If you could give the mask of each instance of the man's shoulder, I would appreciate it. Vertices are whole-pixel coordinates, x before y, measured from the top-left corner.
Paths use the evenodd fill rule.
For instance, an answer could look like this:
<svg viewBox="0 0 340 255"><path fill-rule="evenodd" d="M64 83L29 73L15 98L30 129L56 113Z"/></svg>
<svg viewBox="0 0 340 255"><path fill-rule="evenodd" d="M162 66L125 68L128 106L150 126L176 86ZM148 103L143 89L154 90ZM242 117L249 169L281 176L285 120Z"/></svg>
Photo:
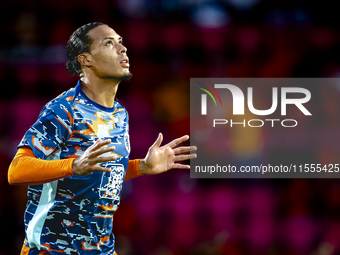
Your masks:
<svg viewBox="0 0 340 255"><path fill-rule="evenodd" d="M41 112L41 114L52 113L55 115L67 115L72 112L72 106L74 102L74 99L76 95L76 91L75 87L70 89L64 92L48 102L45 106Z"/></svg>
<svg viewBox="0 0 340 255"><path fill-rule="evenodd" d="M69 105L71 105L74 101L76 94L76 88L70 88L69 90L65 91L49 102L50 104L57 103L61 103Z"/></svg>
<svg viewBox="0 0 340 255"><path fill-rule="evenodd" d="M122 103L121 101L120 101L116 98L115 97L114 103L114 107L115 109L119 109L122 110L127 111L125 107Z"/></svg>

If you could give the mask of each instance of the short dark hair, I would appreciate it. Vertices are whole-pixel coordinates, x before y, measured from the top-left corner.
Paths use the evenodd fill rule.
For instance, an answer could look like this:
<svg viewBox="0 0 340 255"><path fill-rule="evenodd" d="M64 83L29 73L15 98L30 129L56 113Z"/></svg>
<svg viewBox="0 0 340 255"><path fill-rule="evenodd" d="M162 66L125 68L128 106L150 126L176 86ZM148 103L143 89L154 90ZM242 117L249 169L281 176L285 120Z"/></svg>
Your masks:
<svg viewBox="0 0 340 255"><path fill-rule="evenodd" d="M93 39L88 36L88 32L94 28L101 25L107 25L100 22L92 22L94 23L89 23L84 25L80 27L76 30L73 33L67 43L66 52L68 60L66 64L66 68L68 73L76 76L80 74L81 72L81 66L78 60L78 55L84 52L89 52L90 54L90 49Z"/></svg>

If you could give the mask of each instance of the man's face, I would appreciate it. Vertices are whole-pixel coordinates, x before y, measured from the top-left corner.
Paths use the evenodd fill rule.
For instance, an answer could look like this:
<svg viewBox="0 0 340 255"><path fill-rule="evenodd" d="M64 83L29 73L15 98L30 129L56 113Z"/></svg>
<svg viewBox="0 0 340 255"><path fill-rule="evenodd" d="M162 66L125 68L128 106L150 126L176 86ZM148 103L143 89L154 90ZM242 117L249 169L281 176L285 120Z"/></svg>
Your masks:
<svg viewBox="0 0 340 255"><path fill-rule="evenodd" d="M130 78L131 74L129 70L129 60L126 53L127 49L123 46L122 42L122 38L111 28L105 25L101 25L89 31L88 35L92 38L93 41L91 45L91 69L96 73L98 77L105 78L114 78L120 80L124 80Z"/></svg>

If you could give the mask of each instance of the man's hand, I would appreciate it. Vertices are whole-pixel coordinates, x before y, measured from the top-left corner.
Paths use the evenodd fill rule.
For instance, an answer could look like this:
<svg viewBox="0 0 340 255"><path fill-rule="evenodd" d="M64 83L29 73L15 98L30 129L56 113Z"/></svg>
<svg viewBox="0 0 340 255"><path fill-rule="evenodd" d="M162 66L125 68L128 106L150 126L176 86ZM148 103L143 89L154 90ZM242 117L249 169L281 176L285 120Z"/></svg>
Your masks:
<svg viewBox="0 0 340 255"><path fill-rule="evenodd" d="M139 163L139 169L141 174L145 174L152 175L161 173L171 169L190 169L191 166L174 162L178 161L182 161L195 158L198 156L195 153L187 154L182 154L189 152L195 151L198 149L194 146L192 146L173 148L176 146L185 141L189 139L188 135L176 139L165 145L160 148L163 138L161 132L154 144L150 147L145 159L141 159Z"/></svg>
<svg viewBox="0 0 340 255"><path fill-rule="evenodd" d="M72 171L74 174L81 175L86 175L90 174L94 171L109 172L111 171L111 169L98 166L97 164L100 163L105 162L112 161L116 159L116 156L101 157L102 154L116 150L115 149L115 147L104 146L110 144L111 140L110 139L106 140L104 140L98 139L93 145L86 149L86 151L79 157L74 160L72 166Z"/></svg>

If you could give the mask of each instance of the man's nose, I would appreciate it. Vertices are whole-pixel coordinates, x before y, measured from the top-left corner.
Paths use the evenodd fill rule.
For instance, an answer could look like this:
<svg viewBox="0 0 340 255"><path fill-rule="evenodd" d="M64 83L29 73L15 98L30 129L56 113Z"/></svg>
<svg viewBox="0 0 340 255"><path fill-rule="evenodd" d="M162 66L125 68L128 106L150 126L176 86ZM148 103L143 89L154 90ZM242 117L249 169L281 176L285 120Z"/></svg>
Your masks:
<svg viewBox="0 0 340 255"><path fill-rule="evenodd" d="M126 47L122 45L122 49L120 50L120 54L123 54L127 52L127 48Z"/></svg>

